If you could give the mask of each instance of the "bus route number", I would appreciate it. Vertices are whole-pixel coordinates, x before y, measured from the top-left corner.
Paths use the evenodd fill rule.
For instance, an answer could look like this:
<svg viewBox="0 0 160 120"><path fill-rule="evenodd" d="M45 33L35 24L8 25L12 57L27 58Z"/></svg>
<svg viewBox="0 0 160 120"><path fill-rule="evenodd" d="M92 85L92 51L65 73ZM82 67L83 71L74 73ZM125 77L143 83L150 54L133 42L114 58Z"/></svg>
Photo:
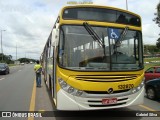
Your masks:
<svg viewBox="0 0 160 120"><path fill-rule="evenodd" d="M122 90L134 88L134 84L125 84L123 85L118 85L118 89L122 89Z"/></svg>

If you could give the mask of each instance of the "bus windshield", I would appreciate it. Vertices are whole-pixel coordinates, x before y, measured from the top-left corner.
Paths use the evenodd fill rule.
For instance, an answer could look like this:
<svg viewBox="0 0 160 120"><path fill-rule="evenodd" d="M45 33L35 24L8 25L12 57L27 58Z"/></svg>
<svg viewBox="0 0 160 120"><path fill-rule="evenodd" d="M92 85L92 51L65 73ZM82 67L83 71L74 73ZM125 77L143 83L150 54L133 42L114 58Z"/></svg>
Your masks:
<svg viewBox="0 0 160 120"><path fill-rule="evenodd" d="M142 51L142 36L140 31L130 30L127 28L123 29L119 28L103 27L92 26L87 27L83 25L64 25L60 27L60 38L59 42L58 59L59 66L60 66L67 69L76 70L81 70L88 71L86 70L101 71L119 71L138 70L143 68ZM86 30L90 27L91 31L94 31L94 34L88 30ZM96 36L95 38L95 33L99 37L97 38Z"/></svg>

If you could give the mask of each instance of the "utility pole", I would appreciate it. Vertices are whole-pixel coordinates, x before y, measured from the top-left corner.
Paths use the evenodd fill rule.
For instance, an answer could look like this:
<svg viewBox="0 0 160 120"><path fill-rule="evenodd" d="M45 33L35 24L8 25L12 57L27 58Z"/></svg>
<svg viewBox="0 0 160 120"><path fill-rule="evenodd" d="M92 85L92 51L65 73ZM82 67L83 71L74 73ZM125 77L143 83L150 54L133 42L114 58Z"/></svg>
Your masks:
<svg viewBox="0 0 160 120"><path fill-rule="evenodd" d="M17 60L17 42L16 44L16 62Z"/></svg>
<svg viewBox="0 0 160 120"><path fill-rule="evenodd" d="M2 42L2 37L3 39L2 34L2 32L7 30L1 30L1 47L2 59L3 62L3 50L2 45L3 47Z"/></svg>
<svg viewBox="0 0 160 120"><path fill-rule="evenodd" d="M128 1L126 0L126 10L128 10Z"/></svg>

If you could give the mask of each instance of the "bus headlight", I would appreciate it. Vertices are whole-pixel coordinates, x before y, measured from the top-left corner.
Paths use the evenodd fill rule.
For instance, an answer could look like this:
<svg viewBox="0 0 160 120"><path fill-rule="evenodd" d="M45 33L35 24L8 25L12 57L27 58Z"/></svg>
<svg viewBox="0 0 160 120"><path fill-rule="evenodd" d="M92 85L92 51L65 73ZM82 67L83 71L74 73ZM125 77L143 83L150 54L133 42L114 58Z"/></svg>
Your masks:
<svg viewBox="0 0 160 120"><path fill-rule="evenodd" d="M83 91L79 90L78 90L76 94L77 96L81 96L83 93Z"/></svg>
<svg viewBox="0 0 160 120"><path fill-rule="evenodd" d="M70 86L68 89L68 93L73 93L75 89L74 88Z"/></svg>
<svg viewBox="0 0 160 120"><path fill-rule="evenodd" d="M73 95L76 96L83 96L84 91L80 90L77 89L67 84L63 79L59 78L58 77L58 81L62 89L68 93Z"/></svg>
<svg viewBox="0 0 160 120"><path fill-rule="evenodd" d="M132 93L135 93L139 91L144 85L144 79L140 84L140 85L135 88L132 89Z"/></svg>

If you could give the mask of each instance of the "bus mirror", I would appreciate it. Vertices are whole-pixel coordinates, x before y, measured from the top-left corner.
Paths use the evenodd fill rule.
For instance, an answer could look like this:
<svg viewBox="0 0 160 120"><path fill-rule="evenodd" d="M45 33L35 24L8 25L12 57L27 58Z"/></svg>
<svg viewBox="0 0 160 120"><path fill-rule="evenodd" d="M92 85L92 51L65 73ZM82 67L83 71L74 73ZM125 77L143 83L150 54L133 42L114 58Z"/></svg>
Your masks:
<svg viewBox="0 0 160 120"><path fill-rule="evenodd" d="M52 34L52 42L53 40L52 44L53 46L57 46L58 45L59 35L59 29L55 29L57 28L53 29Z"/></svg>

